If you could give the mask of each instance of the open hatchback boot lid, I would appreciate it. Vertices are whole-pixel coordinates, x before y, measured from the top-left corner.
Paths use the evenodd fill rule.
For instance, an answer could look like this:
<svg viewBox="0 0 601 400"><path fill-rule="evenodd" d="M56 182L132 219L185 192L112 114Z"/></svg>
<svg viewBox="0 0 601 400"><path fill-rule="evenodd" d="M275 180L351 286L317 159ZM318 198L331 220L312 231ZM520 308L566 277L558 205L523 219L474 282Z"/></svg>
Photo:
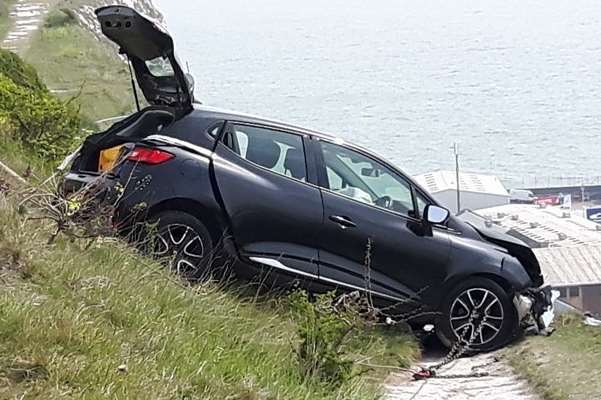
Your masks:
<svg viewBox="0 0 601 400"><path fill-rule="evenodd" d="M134 70L138 84L149 104L173 107L184 113L192 109L194 84L192 77L183 71L174 52L174 43L172 38L160 24L142 15L130 7L118 5L113 5L98 8L95 12L100 23L103 34L120 47L120 53L126 55L130 60Z"/></svg>

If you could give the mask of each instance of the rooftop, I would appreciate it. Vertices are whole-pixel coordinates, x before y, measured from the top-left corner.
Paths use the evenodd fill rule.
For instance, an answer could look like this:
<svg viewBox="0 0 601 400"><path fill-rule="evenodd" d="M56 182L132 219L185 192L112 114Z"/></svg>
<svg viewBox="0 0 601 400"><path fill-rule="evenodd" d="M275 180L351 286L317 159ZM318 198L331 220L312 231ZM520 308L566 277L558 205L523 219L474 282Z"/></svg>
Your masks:
<svg viewBox="0 0 601 400"><path fill-rule="evenodd" d="M468 173L460 173L459 179L460 187L460 191L465 192L471 192L491 194L503 196L510 196L498 177L491 175ZM418 175L413 177L417 182L432 194L448 190L456 190L456 173L453 171L441 170Z"/></svg>
<svg viewBox="0 0 601 400"><path fill-rule="evenodd" d="M587 219L580 215L575 211L550 206L543 208L537 205L523 204L510 204L474 211L478 214L490 220L497 225L524 239L533 247L558 247L575 246L587 244L596 244L601 245L601 225Z"/></svg>
<svg viewBox="0 0 601 400"><path fill-rule="evenodd" d="M556 247L533 249L540 263L543 274L545 278L545 283L554 286L576 286L597 284L601 284L601 244L587 245L563 247Z"/></svg>

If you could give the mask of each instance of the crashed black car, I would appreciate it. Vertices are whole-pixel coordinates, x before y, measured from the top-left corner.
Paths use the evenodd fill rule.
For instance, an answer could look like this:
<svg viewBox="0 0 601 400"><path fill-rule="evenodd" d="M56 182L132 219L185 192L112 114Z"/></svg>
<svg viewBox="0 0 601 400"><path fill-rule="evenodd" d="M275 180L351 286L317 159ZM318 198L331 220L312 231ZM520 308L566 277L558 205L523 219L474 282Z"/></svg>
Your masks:
<svg viewBox="0 0 601 400"><path fill-rule="evenodd" d="M401 170L363 148L325 134L268 119L202 106L194 102L192 78L184 72L175 55L173 40L161 27L126 6L108 6L95 11L104 33L130 61L139 87L149 105L103 132L89 136L81 148L64 162L71 166L64 183L66 192L74 192L103 176L107 185L124 189L114 218L123 222L157 221L158 239L153 250L157 255L173 254L171 266L191 280L206 273L217 244L238 261L242 273L268 273L283 283L297 282L314 291L335 289L366 292L380 308L402 310L411 307L430 312L413 312L421 323L434 323L439 337L448 347L461 337L471 337L473 350L491 350L507 343L528 317L543 329L541 315L550 306L549 289L542 289L543 279L535 254L520 241L495 229L473 213L453 216ZM136 214L140 203L145 205L145 213Z"/></svg>

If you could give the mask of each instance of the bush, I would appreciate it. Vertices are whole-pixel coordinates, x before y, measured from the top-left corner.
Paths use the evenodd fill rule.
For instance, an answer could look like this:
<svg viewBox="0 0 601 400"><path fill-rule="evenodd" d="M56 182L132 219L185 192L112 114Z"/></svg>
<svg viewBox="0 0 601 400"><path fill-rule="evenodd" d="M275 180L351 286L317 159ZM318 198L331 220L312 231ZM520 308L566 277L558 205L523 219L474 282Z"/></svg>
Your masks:
<svg viewBox="0 0 601 400"><path fill-rule="evenodd" d="M361 307L357 296L348 295L341 299L335 299L334 293L316 295L313 302L305 291L296 291L290 297L290 303L297 325L298 333L301 340L297 353L298 366L302 377L307 380L316 378L338 388L352 378L353 362L346 353L345 346L354 333L365 328L367 322L362 316L360 312Z"/></svg>
<svg viewBox="0 0 601 400"><path fill-rule="evenodd" d="M24 147L41 157L49 161L57 161L66 155L74 146L81 123L78 110L69 103L65 103L53 96L49 92L40 90L33 90L26 87L20 86L3 74L0 74L0 125L10 137L22 143Z"/></svg>
<svg viewBox="0 0 601 400"><path fill-rule="evenodd" d="M59 10L54 10L48 15L44 24L44 28L51 28L60 27L76 23L77 19L73 11L69 9L64 8Z"/></svg>
<svg viewBox="0 0 601 400"><path fill-rule="evenodd" d="M48 90L39 77L36 70L30 65L26 63L16 54L4 49L0 49L0 73L6 76L16 84L23 87L33 90L47 92Z"/></svg>

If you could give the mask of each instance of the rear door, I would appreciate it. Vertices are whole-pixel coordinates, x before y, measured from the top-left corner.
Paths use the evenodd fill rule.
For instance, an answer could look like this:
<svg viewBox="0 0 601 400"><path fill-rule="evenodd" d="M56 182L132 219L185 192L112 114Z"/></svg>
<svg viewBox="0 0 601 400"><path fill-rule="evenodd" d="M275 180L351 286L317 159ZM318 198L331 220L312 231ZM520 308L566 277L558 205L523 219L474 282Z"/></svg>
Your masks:
<svg viewBox="0 0 601 400"><path fill-rule="evenodd" d="M181 112L186 112L191 109L193 101L193 78L184 72L175 54L173 39L159 23L140 14L135 10L129 7L120 5L112 5L96 9L95 11L101 30L105 36L119 46L121 53L127 55L133 66L138 84L148 102L154 105L162 105L175 107Z"/></svg>
<svg viewBox="0 0 601 400"><path fill-rule="evenodd" d="M409 181L380 161L353 149L326 141L320 141L317 150L321 159L319 171L324 205L324 224L319 237L320 279L336 286L365 290L382 300L387 300L395 303L402 302L408 297L418 300L426 289L441 283L445 278L450 249L450 242L447 234L436 229L429 235L422 228L420 215L428 201L424 196L420 195Z"/></svg>
<svg viewBox="0 0 601 400"><path fill-rule="evenodd" d="M307 139L304 135L280 130L271 127L234 123L230 123L223 138L216 147L214 158L216 183L231 224L235 241L242 255L254 261L274 268L280 272L310 278L317 278L317 256L316 239L323 220L323 209L319 187L311 183L316 181L313 163L307 163L305 147Z"/></svg>

